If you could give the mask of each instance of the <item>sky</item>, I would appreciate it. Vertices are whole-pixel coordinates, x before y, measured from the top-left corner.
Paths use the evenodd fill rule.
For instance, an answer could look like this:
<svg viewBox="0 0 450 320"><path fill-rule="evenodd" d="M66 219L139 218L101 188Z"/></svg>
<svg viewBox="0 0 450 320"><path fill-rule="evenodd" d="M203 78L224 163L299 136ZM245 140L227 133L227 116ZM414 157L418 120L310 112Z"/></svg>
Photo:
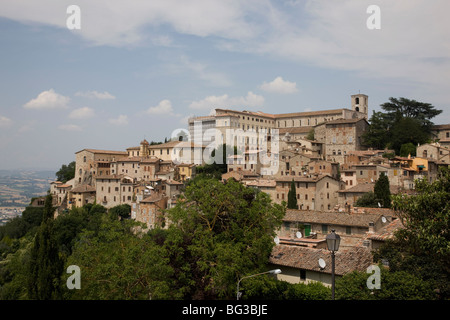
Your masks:
<svg viewBox="0 0 450 320"><path fill-rule="evenodd" d="M0 169L27 169L58 170L61 166L75 160L75 153L85 148L125 151L127 147L138 146L141 140L162 141L178 129L188 129L187 119L192 116L208 115L216 108L284 113L343 108L351 108L350 99L351 94L363 93L369 95L369 116L391 97L402 97L430 103L444 112L433 120L437 124L450 123L450 28L448 16L450 4L447 0L369 0L312 0L306 1L230 0L0 0Z"/></svg>

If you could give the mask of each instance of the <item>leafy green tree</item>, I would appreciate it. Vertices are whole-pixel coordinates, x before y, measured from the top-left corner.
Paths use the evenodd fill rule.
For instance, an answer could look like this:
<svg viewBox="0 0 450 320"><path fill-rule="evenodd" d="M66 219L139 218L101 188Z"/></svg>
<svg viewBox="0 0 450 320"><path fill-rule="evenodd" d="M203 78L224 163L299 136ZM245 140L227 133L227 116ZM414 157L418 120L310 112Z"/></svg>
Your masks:
<svg viewBox="0 0 450 320"><path fill-rule="evenodd" d="M79 208L74 208L68 213L60 215L57 218L54 222L54 229L53 227L54 238L59 250L60 255L66 259L72 253L72 249L78 239L79 234L87 227L89 222L87 209L83 207Z"/></svg>
<svg viewBox="0 0 450 320"><path fill-rule="evenodd" d="M35 207L27 206L20 217L16 217L8 222L4 225L0 227L0 239L3 239L3 237L7 236L12 239L18 239L22 237L27 233L38 227L39 227L42 221L43 213L43 208L39 207Z"/></svg>
<svg viewBox="0 0 450 320"><path fill-rule="evenodd" d="M289 192L288 193L288 199L287 208L290 209L298 209L297 198L296 193L296 189L294 180L292 180Z"/></svg>
<svg viewBox="0 0 450 320"><path fill-rule="evenodd" d="M308 133L306 137L306 139L310 140L314 140L315 138L315 133L314 129L315 128L311 129Z"/></svg>
<svg viewBox="0 0 450 320"><path fill-rule="evenodd" d="M235 288L237 281L241 276L258 272L265 268L274 243L275 229L281 225L281 221L286 208L276 204L272 204L269 196L261 192L257 193L252 189L232 180L225 183L212 179L200 179L186 187L185 194L175 207L167 211L168 219L172 222L169 226L164 244L170 255L170 264L176 272L179 287L176 289L183 293L184 297L195 299L232 298L235 296Z"/></svg>
<svg viewBox="0 0 450 320"><path fill-rule="evenodd" d="M367 285L367 280L371 274L370 273L354 271L343 276L343 277L336 279L336 299L341 300L425 300L436 299L437 296L431 283L423 280L419 277L404 271L393 272L380 265L380 289L369 289Z"/></svg>
<svg viewBox="0 0 450 320"><path fill-rule="evenodd" d="M397 120L393 123L389 133L388 143L386 144L389 149L394 149L398 155L401 153L401 146L406 145L412 144L414 147L418 144L423 144L428 142L431 136L431 128L423 125L421 120L414 118L410 118L404 117Z"/></svg>
<svg viewBox="0 0 450 320"><path fill-rule="evenodd" d="M400 154L400 150L402 145L410 143L414 145L426 143L431 138L431 127L433 123L431 119L440 114L443 110L438 110L430 104L404 98L395 98L391 97L388 102L380 105L384 112L373 112L368 130L362 136L365 146L372 147L378 149L382 149L386 148L395 150L396 154Z"/></svg>
<svg viewBox="0 0 450 320"><path fill-rule="evenodd" d="M403 157L408 157L409 155L414 156L416 156L416 146L410 142L401 145L400 150L400 156Z"/></svg>
<svg viewBox="0 0 450 320"><path fill-rule="evenodd" d="M30 252L33 244L33 238L28 234L19 239L15 240L17 247L15 251L8 254L5 259L4 258L0 264L0 300L23 300L29 298L27 288L28 285Z"/></svg>
<svg viewBox="0 0 450 320"><path fill-rule="evenodd" d="M383 110L387 113L389 119L393 120L397 119L401 117L418 119L422 125L428 127L434 124L429 120L442 113L442 110L437 110L434 106L429 103L419 102L415 100L407 99L402 97L400 98L396 98L390 97L388 102L382 104L381 106Z"/></svg>
<svg viewBox="0 0 450 320"><path fill-rule="evenodd" d="M373 111L373 113L369 121L370 124L367 130L362 136L362 140L364 141L364 145L366 145L376 149L380 150L384 149L389 141L389 126L390 124L382 112L377 112Z"/></svg>
<svg viewBox="0 0 450 320"><path fill-rule="evenodd" d="M131 206L128 204L121 204L123 205L118 205L109 209L108 213L116 217L120 217L122 219L126 219L130 217L131 215Z"/></svg>
<svg viewBox="0 0 450 320"><path fill-rule="evenodd" d="M56 176L57 180L64 183L74 178L75 176L75 170L76 164L74 160L67 165L63 164L60 169L56 172Z"/></svg>
<svg viewBox="0 0 450 320"><path fill-rule="evenodd" d="M81 288L77 290L64 289L64 299L117 300L180 299L179 293L174 288L171 279L175 279L174 271L168 264L167 254L164 247L158 245L147 235L138 235L133 232L134 228L141 224L129 219L121 221L102 215L99 231L95 233L86 229L80 236L80 240L76 243L72 254L68 259L66 265L76 265L80 267L81 277ZM64 275L64 283L70 275Z"/></svg>
<svg viewBox="0 0 450 320"><path fill-rule="evenodd" d="M383 208L390 208L391 206L391 197L389 180L387 176L386 176L383 171L375 184L374 189L374 193L376 198L380 203Z"/></svg>
<svg viewBox="0 0 450 320"><path fill-rule="evenodd" d="M435 286L439 290L441 298L446 299L450 298L450 224L450 176L449 169L441 168L437 181L430 183L425 179L416 181L416 189L417 194L408 196L403 194L392 196L394 209L401 220L403 227L396 232L394 240L382 247L376 255L377 259L387 259L392 270L406 271L429 281L433 281Z"/></svg>
<svg viewBox="0 0 450 320"><path fill-rule="evenodd" d="M43 215L43 220L35 238L31 253L29 264L28 291L28 297L31 299L45 300L52 299L56 299L60 297L59 286L59 280L62 273L62 262L60 258L53 232L54 220L53 222L54 210L52 203L52 196L49 192L45 200Z"/></svg>
<svg viewBox="0 0 450 320"><path fill-rule="evenodd" d="M308 284L300 283L294 284L284 281L275 279L268 275L266 276L262 276L246 279L242 281L240 290L242 294L241 300L328 300L331 296L331 289L318 282L313 282Z"/></svg>
<svg viewBox="0 0 450 320"><path fill-rule="evenodd" d="M360 207L377 207L377 202L378 204L377 197L374 192L371 191L364 194L359 198L358 199L355 205L355 206Z"/></svg>

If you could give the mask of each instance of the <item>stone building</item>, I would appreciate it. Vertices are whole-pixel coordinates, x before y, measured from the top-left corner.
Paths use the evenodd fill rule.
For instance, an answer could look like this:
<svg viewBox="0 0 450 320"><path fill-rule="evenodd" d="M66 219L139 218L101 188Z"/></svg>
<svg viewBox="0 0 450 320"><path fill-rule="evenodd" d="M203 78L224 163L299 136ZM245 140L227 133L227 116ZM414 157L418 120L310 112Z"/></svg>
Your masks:
<svg viewBox="0 0 450 320"><path fill-rule="evenodd" d="M323 149L322 151L326 160L335 162L344 163L345 154L357 150L361 150L364 148L361 136L367 129L369 125L365 118L353 118L351 119L344 119L334 120L318 125L314 128L315 132L315 139L323 144Z"/></svg>
<svg viewBox="0 0 450 320"><path fill-rule="evenodd" d="M434 143L419 145L416 150L416 153L418 157L426 158L427 159L431 159L439 162L443 162L447 164L450 164L450 145L444 145L439 142L434 142Z"/></svg>
<svg viewBox="0 0 450 320"><path fill-rule="evenodd" d="M136 194L134 189L136 185L133 178L123 175L119 175L115 175L103 176L96 178L96 202L102 205L107 208L111 208L115 206L123 204L127 204L131 205L134 200Z"/></svg>
<svg viewBox="0 0 450 320"><path fill-rule="evenodd" d="M338 204L338 192L341 188L341 182L327 175L324 175L316 177L304 177L290 176L275 178L276 186L272 200L280 205L282 201L287 201L292 180L295 183L296 189L297 202L300 210L307 210L330 211Z"/></svg>
<svg viewBox="0 0 450 320"><path fill-rule="evenodd" d="M301 283L320 282L327 286L331 286L331 253L325 248L320 249L301 246L280 244L274 247L269 259L271 269L279 268L282 272L277 275L277 279L293 283ZM365 247L350 247L336 251L335 262L335 274L337 278L353 271L365 272L367 268L371 265L373 261L370 249ZM322 268L318 260L322 259L326 265Z"/></svg>
<svg viewBox="0 0 450 320"><path fill-rule="evenodd" d="M69 201L68 202L68 208L69 210L75 207L81 207L87 204L91 204L95 203L96 189L93 187L89 185L80 185L70 190L68 196Z"/></svg>
<svg viewBox="0 0 450 320"><path fill-rule="evenodd" d="M315 239L325 239L326 235L333 229L341 236L341 247L354 246L360 244L362 240L366 238L367 234L377 232L386 226L395 218L392 211L381 210L371 213L353 213L335 211L329 212L318 211L296 210L288 209L284 218L282 227L277 233L281 240L284 238L297 240L296 233L300 230L302 237L312 237Z"/></svg>
<svg viewBox="0 0 450 320"><path fill-rule="evenodd" d="M128 153L124 151L114 151L104 150L88 149L84 149L75 153L76 154L75 186L82 184L86 184L95 185L95 178L101 174L108 175L112 174L111 169L111 163L117 159L128 155Z"/></svg>
<svg viewBox="0 0 450 320"><path fill-rule="evenodd" d="M368 96L363 94L351 95L351 109L344 108L328 110L289 113L281 114L270 114L262 112L240 111L219 108L215 110L215 115L204 117L194 117L189 119L189 130L191 138L202 136L201 140L194 140L195 143L208 144L214 140L234 146L239 145L241 151L258 149L258 145L266 142L270 151L271 134L273 134L276 128L279 132L279 137L289 135L291 140L295 140L298 138L305 138L314 126L324 123L341 119L368 119ZM205 140L202 133L206 133L204 127L210 129L216 129L218 130ZM227 131L240 132L241 136L238 138L234 135L227 136Z"/></svg>
<svg viewBox="0 0 450 320"><path fill-rule="evenodd" d="M132 215L132 218L140 222L145 223L148 229L152 229L157 226L162 227L165 225L164 211L167 207L168 197L165 196L159 193L153 193L153 194L141 200L138 204L134 206L135 210L135 214Z"/></svg>
<svg viewBox="0 0 450 320"><path fill-rule="evenodd" d="M160 160L173 162L176 164L186 163L187 164L204 164L208 157L205 156L204 152L206 148L206 145L202 145L195 143L187 141L171 141L166 143L160 144L151 145L148 147L150 156L159 158Z"/></svg>
<svg viewBox="0 0 450 320"><path fill-rule="evenodd" d="M450 142L450 124L443 124L439 125L433 125L431 129L431 131L433 138L442 144L444 144L448 145Z"/></svg>
<svg viewBox="0 0 450 320"><path fill-rule="evenodd" d="M155 178L156 173L160 170L160 161L157 157L149 156L133 156L129 157L122 157L111 162L110 169L111 174L125 175L131 178L135 181L147 180ZM100 178L102 175L99 175Z"/></svg>

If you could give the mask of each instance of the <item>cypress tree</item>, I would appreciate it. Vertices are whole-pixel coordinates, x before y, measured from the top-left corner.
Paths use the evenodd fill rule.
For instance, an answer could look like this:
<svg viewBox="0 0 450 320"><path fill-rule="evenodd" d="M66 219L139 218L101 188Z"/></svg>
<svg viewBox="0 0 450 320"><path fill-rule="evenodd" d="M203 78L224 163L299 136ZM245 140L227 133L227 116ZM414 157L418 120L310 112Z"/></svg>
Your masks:
<svg viewBox="0 0 450 320"><path fill-rule="evenodd" d="M293 179L291 183L290 189L288 193L288 201L287 208L290 209L298 209L298 207L296 195L296 189L294 179Z"/></svg>
<svg viewBox="0 0 450 320"><path fill-rule="evenodd" d="M390 185L388 177L383 173L382 172L374 187L375 198L380 201L380 204L385 208L390 208L391 206L391 200Z"/></svg>
<svg viewBox="0 0 450 320"><path fill-rule="evenodd" d="M33 246L31 250L30 257L28 284L28 295L30 299L44 300L55 299L59 298L60 279L63 267L63 263L59 255L57 245L53 235L54 213L54 209L52 205L52 195L49 193L46 198L44 206L43 216L43 220L35 237Z"/></svg>

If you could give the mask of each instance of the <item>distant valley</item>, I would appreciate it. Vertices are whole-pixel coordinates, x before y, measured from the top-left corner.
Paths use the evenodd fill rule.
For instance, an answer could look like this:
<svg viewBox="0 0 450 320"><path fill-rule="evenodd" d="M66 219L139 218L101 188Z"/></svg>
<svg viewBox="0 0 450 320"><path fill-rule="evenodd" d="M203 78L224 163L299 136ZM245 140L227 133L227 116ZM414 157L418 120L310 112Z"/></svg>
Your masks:
<svg viewBox="0 0 450 320"><path fill-rule="evenodd" d="M0 207L26 207L30 202L33 197L45 195L50 186L49 185L50 182L55 180L55 171L23 170L0 170Z"/></svg>

